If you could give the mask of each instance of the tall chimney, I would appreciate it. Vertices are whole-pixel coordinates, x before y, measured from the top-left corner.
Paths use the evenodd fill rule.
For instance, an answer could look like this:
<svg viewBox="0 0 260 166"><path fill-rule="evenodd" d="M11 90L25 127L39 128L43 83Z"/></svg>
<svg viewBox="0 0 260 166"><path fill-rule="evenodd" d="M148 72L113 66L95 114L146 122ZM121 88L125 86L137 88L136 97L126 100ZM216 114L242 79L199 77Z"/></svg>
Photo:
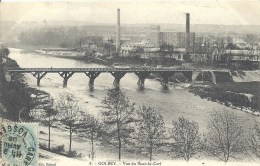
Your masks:
<svg viewBox="0 0 260 166"><path fill-rule="evenodd" d="M189 54L190 42L190 14L188 13L186 13L186 38L185 45L185 49L187 56Z"/></svg>
<svg viewBox="0 0 260 166"><path fill-rule="evenodd" d="M119 52L120 50L120 9L117 9L117 20L116 35L116 51Z"/></svg>

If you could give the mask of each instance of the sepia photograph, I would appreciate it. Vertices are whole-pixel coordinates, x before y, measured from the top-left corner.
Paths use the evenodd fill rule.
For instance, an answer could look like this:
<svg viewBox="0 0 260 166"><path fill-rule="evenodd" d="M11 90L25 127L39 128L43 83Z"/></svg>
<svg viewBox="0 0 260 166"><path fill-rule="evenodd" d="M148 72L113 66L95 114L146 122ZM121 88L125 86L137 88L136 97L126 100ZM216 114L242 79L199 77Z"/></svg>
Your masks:
<svg viewBox="0 0 260 166"><path fill-rule="evenodd" d="M0 164L4 166L127 166L211 165L260 165L260 1L206 0L76 0L41 0L37 1L27 0L0 0Z"/></svg>

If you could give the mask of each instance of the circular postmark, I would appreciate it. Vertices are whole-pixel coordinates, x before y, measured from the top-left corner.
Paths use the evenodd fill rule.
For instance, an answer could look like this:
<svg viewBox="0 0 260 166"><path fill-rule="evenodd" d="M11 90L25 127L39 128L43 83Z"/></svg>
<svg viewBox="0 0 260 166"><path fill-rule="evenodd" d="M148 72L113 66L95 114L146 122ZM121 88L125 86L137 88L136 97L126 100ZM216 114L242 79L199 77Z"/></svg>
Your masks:
<svg viewBox="0 0 260 166"><path fill-rule="evenodd" d="M7 124L3 126L2 125L2 130L3 134L2 139L2 157L3 159L7 164L21 166L26 166L35 165L37 161L37 157L38 147L36 137L36 131L38 130L35 130L28 125L24 124Z"/></svg>

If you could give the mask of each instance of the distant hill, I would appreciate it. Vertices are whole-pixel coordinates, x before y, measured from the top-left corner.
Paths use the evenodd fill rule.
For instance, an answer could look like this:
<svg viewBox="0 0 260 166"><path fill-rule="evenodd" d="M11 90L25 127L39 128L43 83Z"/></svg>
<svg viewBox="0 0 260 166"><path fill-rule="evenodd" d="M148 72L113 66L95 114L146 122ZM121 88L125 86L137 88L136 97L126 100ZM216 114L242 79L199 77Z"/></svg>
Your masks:
<svg viewBox="0 0 260 166"><path fill-rule="evenodd" d="M191 27L191 32L195 32L214 33L260 33L260 25L233 25L201 24L191 24L190 29ZM185 24L162 24L156 23L154 24L122 24L120 25L124 28L130 27L129 28L145 29L149 30L150 25L160 25L161 27L161 31L170 31L181 32L185 32ZM115 27L116 25L117 24L99 23L90 22L74 21L49 21L47 26L100 26ZM35 27L40 26L38 27L43 27L46 25L41 21L34 21L32 22L24 22L20 23L10 22L2 22L0 26L4 29L9 29L9 28L14 26L21 27Z"/></svg>
<svg viewBox="0 0 260 166"><path fill-rule="evenodd" d="M193 32L197 32L214 33L260 33L260 25L222 25L204 24L191 24L190 29ZM185 25L183 24L161 24L161 31L181 31L185 32Z"/></svg>

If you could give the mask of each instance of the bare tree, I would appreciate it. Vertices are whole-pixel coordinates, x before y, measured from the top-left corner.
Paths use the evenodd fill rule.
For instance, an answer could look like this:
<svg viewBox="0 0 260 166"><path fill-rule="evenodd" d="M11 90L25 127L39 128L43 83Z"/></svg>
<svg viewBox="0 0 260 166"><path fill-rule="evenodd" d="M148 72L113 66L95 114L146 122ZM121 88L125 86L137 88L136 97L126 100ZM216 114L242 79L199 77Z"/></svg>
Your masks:
<svg viewBox="0 0 260 166"><path fill-rule="evenodd" d="M57 121L57 116L56 118L57 112L57 110L55 106L54 105L54 100L51 98L49 98L49 103L48 103L45 105L43 105L43 108L45 111L44 115L42 116L44 120L43 123L47 125L48 127L48 148L50 151L51 141L51 127L52 127L54 122Z"/></svg>
<svg viewBox="0 0 260 166"><path fill-rule="evenodd" d="M48 148L50 151L51 141L51 127L52 127L54 122L57 121L57 116L56 118L57 113L57 109L54 105L54 99L49 96L51 95L41 95L36 97L39 101L37 102L41 103L37 105L34 109L30 111L30 114L33 118L38 120L43 124L47 126L48 126Z"/></svg>
<svg viewBox="0 0 260 166"><path fill-rule="evenodd" d="M174 121L172 122L173 128L171 134L175 141L174 145L172 150L175 152L176 156L176 157L180 157L186 159L184 160L189 161L189 159L200 151L202 147L202 143L200 138L199 129L198 123L193 121L188 121L190 120L183 118L185 117L181 117L177 120L179 121Z"/></svg>
<svg viewBox="0 0 260 166"><path fill-rule="evenodd" d="M211 115L211 118L208 123L208 127L207 144L207 150L208 154L209 154L225 162L226 162L231 158L236 158L236 155L241 154L245 152L245 146L244 148L245 140L243 136L243 131L241 127L238 123L238 117L236 116L232 113L228 111L223 111L225 112L216 112Z"/></svg>
<svg viewBox="0 0 260 166"><path fill-rule="evenodd" d="M165 125L162 117L159 113L158 115L155 110L149 107L141 106L137 112L138 119L137 126L137 136L139 144L139 147L145 148L148 152L150 161L152 160L153 156L153 152L155 148L159 146L162 142L164 138L165 129Z"/></svg>
<svg viewBox="0 0 260 166"><path fill-rule="evenodd" d="M121 158L121 154L122 144L125 143L123 144L129 143L129 138L130 134L134 131L133 126L129 125L130 123L134 122L134 118L133 118L135 107L134 109L134 104L130 102L128 98L124 96L120 89L117 88L115 89L108 90L108 91L107 95L103 101L104 106L105 110L103 110L102 114L104 118L104 126L107 128L104 130L103 137L106 139L102 139L106 141L112 140L110 142L118 147L118 153L119 161Z"/></svg>
<svg viewBox="0 0 260 166"><path fill-rule="evenodd" d="M64 125L65 125L65 129L69 130L69 138L70 136L69 145L69 154L71 153L72 141L72 134L78 130L82 124L82 114L84 114L80 109L78 103L71 94L63 94L58 102L58 110L59 108L58 117L61 123Z"/></svg>
<svg viewBox="0 0 260 166"><path fill-rule="evenodd" d="M83 124L82 124L80 132L82 132L82 136L83 136L90 140L91 142L91 158L93 161L95 157L94 142L100 135L101 129L101 125L96 118L92 115L86 114L83 120Z"/></svg>
<svg viewBox="0 0 260 166"><path fill-rule="evenodd" d="M260 129L259 124L255 124L254 128L251 131L249 135L248 142L249 143L249 147L252 153L259 158L260 158Z"/></svg>

